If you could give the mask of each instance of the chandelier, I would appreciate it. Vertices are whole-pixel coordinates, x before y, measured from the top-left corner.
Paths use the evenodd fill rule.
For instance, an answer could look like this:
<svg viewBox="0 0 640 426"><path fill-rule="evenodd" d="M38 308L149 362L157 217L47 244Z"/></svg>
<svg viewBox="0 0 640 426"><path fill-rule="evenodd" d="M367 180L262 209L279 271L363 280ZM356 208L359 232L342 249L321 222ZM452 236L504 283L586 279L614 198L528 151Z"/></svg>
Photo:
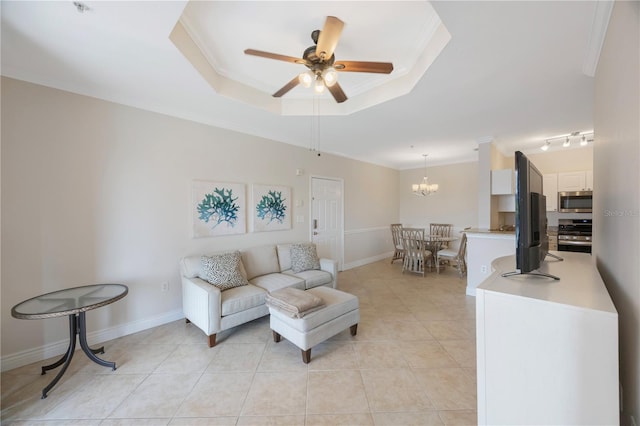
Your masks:
<svg viewBox="0 0 640 426"><path fill-rule="evenodd" d="M428 179L426 175L427 168L426 163L427 154L423 154L425 165L425 173L421 183L411 185L414 195L420 196L424 196L429 195L438 191L438 184L429 184Z"/></svg>

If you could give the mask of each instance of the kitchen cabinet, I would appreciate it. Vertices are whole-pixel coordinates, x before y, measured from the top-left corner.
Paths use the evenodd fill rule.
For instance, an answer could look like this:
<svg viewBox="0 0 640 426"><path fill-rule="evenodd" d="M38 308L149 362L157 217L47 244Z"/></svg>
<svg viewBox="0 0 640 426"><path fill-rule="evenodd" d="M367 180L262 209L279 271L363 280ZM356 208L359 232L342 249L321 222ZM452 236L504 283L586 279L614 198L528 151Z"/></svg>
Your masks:
<svg viewBox="0 0 640 426"><path fill-rule="evenodd" d="M515 193L515 184L514 171L511 169L502 169L498 170L491 170L491 195L510 195Z"/></svg>
<svg viewBox="0 0 640 426"><path fill-rule="evenodd" d="M579 191L592 190L593 182L592 171L580 171L578 172L572 172L558 173L558 192L575 191ZM589 185L587 185L587 174L589 174Z"/></svg>
<svg viewBox="0 0 640 426"><path fill-rule="evenodd" d="M546 198L546 211L558 211L558 174L543 174L543 193Z"/></svg>

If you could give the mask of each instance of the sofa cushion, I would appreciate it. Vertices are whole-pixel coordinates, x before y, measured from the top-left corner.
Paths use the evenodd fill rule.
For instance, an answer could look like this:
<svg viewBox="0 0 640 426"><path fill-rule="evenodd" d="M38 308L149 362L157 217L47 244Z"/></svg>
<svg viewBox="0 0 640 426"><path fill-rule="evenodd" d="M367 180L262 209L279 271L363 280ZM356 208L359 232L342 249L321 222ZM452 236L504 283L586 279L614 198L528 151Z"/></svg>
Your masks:
<svg viewBox="0 0 640 426"><path fill-rule="evenodd" d="M320 262L316 250L315 244L309 243L305 243L303 244L291 244L291 268L294 273L310 270L320 270Z"/></svg>
<svg viewBox="0 0 640 426"><path fill-rule="evenodd" d="M201 266L200 277L211 284L223 291L235 287L248 285L248 280L240 273L241 257L240 252L236 251L209 256L201 256Z"/></svg>
<svg viewBox="0 0 640 426"><path fill-rule="evenodd" d="M329 284L331 284L333 279L331 273L321 270L309 270L296 273L295 274L292 270L283 271L283 274L287 274L301 278L305 280L305 288L308 289Z"/></svg>
<svg viewBox="0 0 640 426"><path fill-rule="evenodd" d="M280 271L285 271L291 269L291 257L290 252L291 248L291 244L279 244L275 247L277 247L277 253L280 267Z"/></svg>
<svg viewBox="0 0 640 426"><path fill-rule="evenodd" d="M201 265L202 265L201 260L201 256L189 256L183 258L180 263L181 271L182 275L188 278L193 278L200 277Z"/></svg>
<svg viewBox="0 0 640 426"><path fill-rule="evenodd" d="M258 306L265 304L265 300L266 292L260 288L250 285L236 287L225 291L221 293L221 315L225 316L245 311Z"/></svg>
<svg viewBox="0 0 640 426"><path fill-rule="evenodd" d="M272 274L262 275L251 280L250 283L263 289L270 293L270 292L289 287L305 290L305 281L302 279L293 275L277 273Z"/></svg>
<svg viewBox="0 0 640 426"><path fill-rule="evenodd" d="M256 277L268 274L280 272L277 253L275 245L270 245L268 246L256 247L247 249L242 251L242 260L247 275L247 279L251 280Z"/></svg>

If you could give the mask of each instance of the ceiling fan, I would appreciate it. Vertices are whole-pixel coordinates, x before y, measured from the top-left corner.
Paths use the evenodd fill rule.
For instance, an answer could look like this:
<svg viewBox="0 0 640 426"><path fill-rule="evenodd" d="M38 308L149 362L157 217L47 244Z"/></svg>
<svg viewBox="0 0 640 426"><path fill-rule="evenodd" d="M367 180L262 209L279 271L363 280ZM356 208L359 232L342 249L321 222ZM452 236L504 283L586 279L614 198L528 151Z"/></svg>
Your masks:
<svg viewBox="0 0 640 426"><path fill-rule="evenodd" d="M313 83L316 92L321 93L326 87L338 103L346 101L347 97L337 80L337 72L357 72L390 74L393 69L393 64L388 62L340 61L336 62L334 52L344 26L344 22L333 16L327 16L324 26L322 30L315 30L310 34L315 45L307 48L300 59L299 58L251 49L245 49L244 54L257 56L305 65L309 70L295 77L271 96L276 97L281 97L299 84L309 88Z"/></svg>

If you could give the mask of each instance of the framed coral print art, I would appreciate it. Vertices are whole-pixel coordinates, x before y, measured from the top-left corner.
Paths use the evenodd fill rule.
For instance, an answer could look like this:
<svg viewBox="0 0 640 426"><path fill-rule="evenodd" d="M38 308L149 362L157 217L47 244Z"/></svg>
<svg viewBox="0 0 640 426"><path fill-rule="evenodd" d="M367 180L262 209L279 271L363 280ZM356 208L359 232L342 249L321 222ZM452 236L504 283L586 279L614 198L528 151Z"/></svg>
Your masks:
<svg viewBox="0 0 640 426"><path fill-rule="evenodd" d="M254 184L252 194L252 207L253 231L258 232L282 230L287 230L291 228L291 191L290 187L273 185L260 185Z"/></svg>
<svg viewBox="0 0 640 426"><path fill-rule="evenodd" d="M246 233L246 206L245 185L241 183L213 182L204 181L192 181L192 199L193 233L194 238L239 234Z"/></svg>

